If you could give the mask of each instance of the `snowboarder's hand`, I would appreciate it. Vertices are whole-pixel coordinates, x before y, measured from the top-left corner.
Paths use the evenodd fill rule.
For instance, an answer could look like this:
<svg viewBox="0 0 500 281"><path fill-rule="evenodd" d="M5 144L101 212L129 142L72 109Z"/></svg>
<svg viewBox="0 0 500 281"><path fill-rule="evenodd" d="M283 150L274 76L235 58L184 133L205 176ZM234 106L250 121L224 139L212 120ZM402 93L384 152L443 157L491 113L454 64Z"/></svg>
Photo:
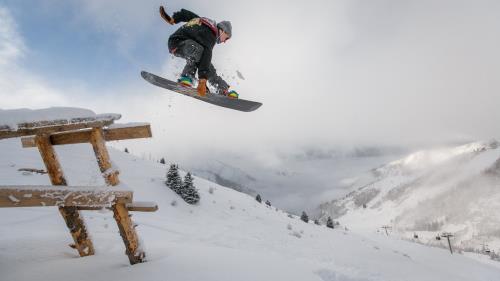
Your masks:
<svg viewBox="0 0 500 281"><path fill-rule="evenodd" d="M162 6L160 6L159 11L162 18L167 22L172 25L176 23L175 22L165 11L164 7Z"/></svg>
<svg viewBox="0 0 500 281"><path fill-rule="evenodd" d="M207 86L206 87L207 80L205 79L199 79L199 81L197 89L199 96L206 96Z"/></svg>

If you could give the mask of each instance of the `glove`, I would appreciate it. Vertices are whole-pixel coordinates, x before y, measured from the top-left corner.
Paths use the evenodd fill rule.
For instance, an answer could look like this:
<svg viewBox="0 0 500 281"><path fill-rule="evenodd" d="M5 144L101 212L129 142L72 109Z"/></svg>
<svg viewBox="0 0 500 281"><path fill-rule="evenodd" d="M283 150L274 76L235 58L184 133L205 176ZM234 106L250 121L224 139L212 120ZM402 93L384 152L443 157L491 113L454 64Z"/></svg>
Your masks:
<svg viewBox="0 0 500 281"><path fill-rule="evenodd" d="M206 87L207 80L205 79L199 79L197 90L199 96L206 96L207 86Z"/></svg>
<svg viewBox="0 0 500 281"><path fill-rule="evenodd" d="M165 11L163 6L160 6L159 11L162 18L167 22L172 25L176 23L175 22Z"/></svg>

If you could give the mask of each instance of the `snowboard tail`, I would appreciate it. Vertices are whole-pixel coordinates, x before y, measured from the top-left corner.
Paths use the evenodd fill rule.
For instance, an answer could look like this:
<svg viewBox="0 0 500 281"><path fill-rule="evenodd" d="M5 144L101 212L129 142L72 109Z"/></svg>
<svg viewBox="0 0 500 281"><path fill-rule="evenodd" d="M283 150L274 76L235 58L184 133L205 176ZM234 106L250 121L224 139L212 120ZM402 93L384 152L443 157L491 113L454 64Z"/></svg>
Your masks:
<svg viewBox="0 0 500 281"><path fill-rule="evenodd" d="M147 81L152 84L193 98L215 105L240 111L246 112L250 112L255 110L259 108L262 104L262 103L241 99L234 99L224 96L216 94L209 93L205 96L199 96L196 89L184 86L178 83L161 77L145 71L141 71L141 76Z"/></svg>

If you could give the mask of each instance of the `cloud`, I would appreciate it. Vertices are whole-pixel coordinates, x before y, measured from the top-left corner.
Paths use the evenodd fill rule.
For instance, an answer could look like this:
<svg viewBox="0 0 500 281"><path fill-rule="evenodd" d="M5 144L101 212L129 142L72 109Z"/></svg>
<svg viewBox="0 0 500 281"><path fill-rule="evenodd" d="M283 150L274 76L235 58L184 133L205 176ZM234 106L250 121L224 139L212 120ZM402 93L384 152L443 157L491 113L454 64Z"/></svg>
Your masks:
<svg viewBox="0 0 500 281"><path fill-rule="evenodd" d="M24 43L22 39L17 32L17 27L15 22L11 16L9 11L5 8L0 6L0 67L4 67L9 64L21 57L22 57L25 51L25 47Z"/></svg>
<svg viewBox="0 0 500 281"><path fill-rule="evenodd" d="M42 108L52 106L65 105L69 104L68 99L59 91L50 86L43 78L23 68L21 60L30 52L18 30L16 22L7 8L0 6L0 101L1 99L0 108L6 109L13 108Z"/></svg>
<svg viewBox="0 0 500 281"><path fill-rule="evenodd" d="M265 105L256 112L245 114L214 107L154 87L140 80L126 81L112 89L103 89L99 100L79 101L92 109L111 109L158 124L159 133L154 136L161 141L154 149L161 152L170 135L176 135L188 149L201 143L232 149L254 146L291 146L306 143L382 143L443 142L458 138L479 139L498 137L495 121L500 118L500 113L494 106L500 102L498 93L500 86L496 77L500 67L498 31L499 19L496 15L500 8L495 1L458 2L454 1L424 2L381 0L374 2L317 0L312 2L266 1L234 1L216 0L204 2L186 0L169 2L167 8L170 13L183 7L217 20L232 20L234 37L227 43L214 48L213 63L243 98L262 101ZM116 41L118 52L129 53L138 70L145 69L174 79L182 60L167 58L165 44L169 34L177 28L167 25L160 19L157 11L160 1L92 1L70 3L79 12L74 14L81 27L111 34L110 39ZM71 99L74 104L74 91L58 91L37 75L26 73L32 80L28 89L18 90L25 93L24 97L34 97L39 85L46 90L41 101L32 102L38 106L52 102L60 103ZM161 45L161 49L154 49L158 58L155 64L141 62L140 54L148 45ZM92 85L93 81L82 81L82 87L76 89L77 96L85 96L85 85ZM245 80L233 79L237 70L244 74ZM22 55L10 56L19 61Z"/></svg>

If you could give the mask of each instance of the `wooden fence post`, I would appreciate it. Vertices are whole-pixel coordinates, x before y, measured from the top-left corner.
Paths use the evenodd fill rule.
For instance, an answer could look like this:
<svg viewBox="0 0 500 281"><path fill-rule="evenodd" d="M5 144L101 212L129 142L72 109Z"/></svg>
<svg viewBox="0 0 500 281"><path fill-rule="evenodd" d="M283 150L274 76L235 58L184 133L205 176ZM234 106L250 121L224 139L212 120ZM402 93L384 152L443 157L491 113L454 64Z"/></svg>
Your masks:
<svg viewBox="0 0 500 281"><path fill-rule="evenodd" d="M76 207L59 207L59 210L69 229L75 243L75 247L78 251L80 256L88 256L94 254L94 248L91 240L88 235L84 221ZM49 135L36 135L35 141L40 153L48 172L52 185L67 185L63 172L55 151L51 144Z"/></svg>
<svg viewBox="0 0 500 281"><path fill-rule="evenodd" d="M114 217L117 223L118 227L126 248L126 253L129 258L130 263L134 264L146 261L145 260L145 254L141 248L140 249L139 240L125 203L118 203L112 206ZM114 186L119 184L118 171L113 170L108 151L106 147L105 140L102 128L93 128L91 133L90 140L94 150L95 155L97 159L100 170L105 180L107 185Z"/></svg>

